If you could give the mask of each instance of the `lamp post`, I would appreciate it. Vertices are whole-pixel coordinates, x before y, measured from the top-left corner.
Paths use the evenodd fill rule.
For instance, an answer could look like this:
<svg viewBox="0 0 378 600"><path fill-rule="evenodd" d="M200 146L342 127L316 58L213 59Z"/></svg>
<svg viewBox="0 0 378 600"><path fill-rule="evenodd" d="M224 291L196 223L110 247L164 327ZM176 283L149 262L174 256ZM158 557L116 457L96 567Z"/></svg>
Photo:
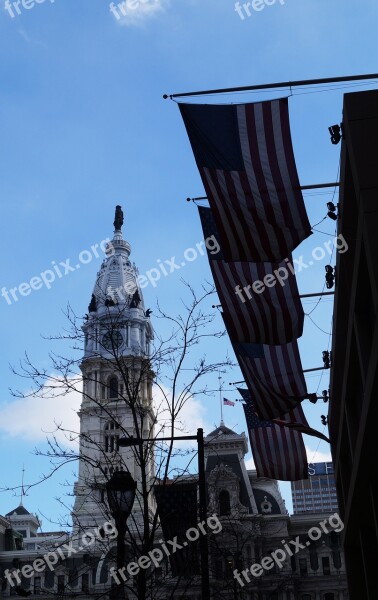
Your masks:
<svg viewBox="0 0 378 600"><path fill-rule="evenodd" d="M130 473L122 470L115 470L111 478L106 483L106 489L108 502L111 513L115 521L117 530L117 571L124 567L125 555L125 539L127 519L131 512L135 498L137 484L132 477ZM120 596L125 596L121 592Z"/></svg>
<svg viewBox="0 0 378 600"><path fill-rule="evenodd" d="M233 575L233 572L235 568L239 569L240 571L241 565L240 567L241 563L240 559L241 553L240 551L237 551L233 554L229 553L226 559L228 564L229 570L230 575ZM235 578L233 576L233 590L234 600L238 600L240 598L237 583Z"/></svg>
<svg viewBox="0 0 378 600"><path fill-rule="evenodd" d="M154 440L143 438L133 438L135 437L120 438L118 441L118 447L130 447L138 445L141 442L152 442L169 441L192 440L196 440L198 445L198 463L199 485L199 512L201 521L205 523L204 527L206 532L207 509L206 506L206 490L205 473L204 450L204 445L203 428L198 428L196 436L181 436L157 438ZM208 542L207 533L200 537L201 571L201 587L202 591L201 600L210 600L209 564L208 563Z"/></svg>

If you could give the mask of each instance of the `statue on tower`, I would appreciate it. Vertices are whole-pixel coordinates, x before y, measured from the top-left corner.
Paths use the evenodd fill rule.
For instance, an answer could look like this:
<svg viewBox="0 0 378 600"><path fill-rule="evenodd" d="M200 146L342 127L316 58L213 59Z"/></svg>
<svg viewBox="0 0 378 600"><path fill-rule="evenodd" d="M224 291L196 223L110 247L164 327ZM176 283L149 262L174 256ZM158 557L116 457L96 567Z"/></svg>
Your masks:
<svg viewBox="0 0 378 600"><path fill-rule="evenodd" d="M123 217L123 213L122 209L120 205L117 205L116 208L115 213L115 217L114 224L115 230L121 230L124 221Z"/></svg>

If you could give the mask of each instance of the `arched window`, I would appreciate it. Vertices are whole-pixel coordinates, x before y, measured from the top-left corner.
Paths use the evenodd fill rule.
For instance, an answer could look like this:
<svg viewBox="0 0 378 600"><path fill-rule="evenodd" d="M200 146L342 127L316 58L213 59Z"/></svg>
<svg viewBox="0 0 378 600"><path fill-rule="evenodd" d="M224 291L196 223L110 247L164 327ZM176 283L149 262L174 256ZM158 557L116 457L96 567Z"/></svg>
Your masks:
<svg viewBox="0 0 378 600"><path fill-rule="evenodd" d="M330 575L330 560L328 556L324 557L322 557L322 561L323 573L325 575ZM326 599L329 600L333 600L333 598L329 598L331 599Z"/></svg>
<svg viewBox="0 0 378 600"><path fill-rule="evenodd" d="M303 576L307 575L308 573L308 571L307 558L299 558L299 567L300 575Z"/></svg>
<svg viewBox="0 0 378 600"><path fill-rule="evenodd" d="M272 573L275 574L279 571L277 571L277 566L275 562L274 562L273 566L268 570ZM269 555L272 555L274 553L273 549L270 549L268 552Z"/></svg>
<svg viewBox="0 0 378 600"><path fill-rule="evenodd" d="M229 515L231 511L230 504L230 496L228 491L226 490L222 490L219 495L219 508L220 516L225 516Z"/></svg>
<svg viewBox="0 0 378 600"><path fill-rule="evenodd" d="M109 381L109 399L118 398L118 380L116 377L112 377Z"/></svg>
<svg viewBox="0 0 378 600"><path fill-rule="evenodd" d="M119 437L119 431L116 425L112 420L105 425L105 440L104 449L106 453L112 453L117 451L117 444Z"/></svg>

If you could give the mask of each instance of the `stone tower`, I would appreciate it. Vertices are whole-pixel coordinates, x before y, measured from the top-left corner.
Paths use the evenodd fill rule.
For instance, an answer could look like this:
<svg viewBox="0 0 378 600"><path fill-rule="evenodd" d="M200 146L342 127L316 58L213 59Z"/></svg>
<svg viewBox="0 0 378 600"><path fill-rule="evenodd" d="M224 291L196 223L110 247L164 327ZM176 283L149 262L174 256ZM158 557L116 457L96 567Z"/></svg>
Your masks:
<svg viewBox="0 0 378 600"><path fill-rule="evenodd" d="M117 448L118 437L153 437L154 415L152 404L152 373L149 363L153 333L148 311L146 311L136 266L130 262L131 246L122 236L123 215L121 207L117 205L114 223L114 235L106 250L106 256L97 275L83 330L84 357L80 366L83 378L83 392L80 413L80 454L78 480L75 485L75 501L72 515L75 530L103 525L104 520L105 484L115 469L123 469L130 472L135 481L140 482L141 474L133 448ZM138 527L138 503L135 502L134 527ZM148 465L149 476L153 476L153 455Z"/></svg>

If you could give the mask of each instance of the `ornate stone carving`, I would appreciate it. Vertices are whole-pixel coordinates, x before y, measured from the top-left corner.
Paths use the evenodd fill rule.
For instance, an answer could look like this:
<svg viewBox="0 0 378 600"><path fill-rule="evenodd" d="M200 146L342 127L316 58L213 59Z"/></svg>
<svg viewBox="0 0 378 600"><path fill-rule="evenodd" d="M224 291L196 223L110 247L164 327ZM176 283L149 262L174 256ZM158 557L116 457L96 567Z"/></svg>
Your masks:
<svg viewBox="0 0 378 600"><path fill-rule="evenodd" d="M272 503L267 500L267 496L264 496L264 500L261 504L261 510L263 514L268 514L272 512Z"/></svg>
<svg viewBox="0 0 378 600"><path fill-rule="evenodd" d="M238 518L243 514L248 514L248 508L243 505L240 501L240 486L238 476L234 473L230 467L221 463L212 470L208 478L209 506L209 513L220 514L219 505L219 495L221 491L226 490L230 496L230 518Z"/></svg>

